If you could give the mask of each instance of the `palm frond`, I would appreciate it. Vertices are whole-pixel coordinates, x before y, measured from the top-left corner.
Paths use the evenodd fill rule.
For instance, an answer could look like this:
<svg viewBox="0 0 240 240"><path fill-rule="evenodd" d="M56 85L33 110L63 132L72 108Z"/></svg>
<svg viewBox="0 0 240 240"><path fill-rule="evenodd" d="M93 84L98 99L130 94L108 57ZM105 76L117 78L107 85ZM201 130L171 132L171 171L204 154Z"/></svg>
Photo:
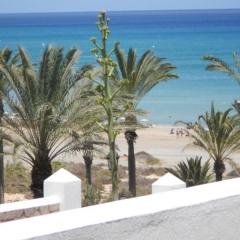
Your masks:
<svg viewBox="0 0 240 240"><path fill-rule="evenodd" d="M118 72L117 76L122 80L122 79L126 80L121 92L123 96L132 96L129 98L123 98L123 101L130 103L132 112L137 109L138 104L145 95L151 91L153 87L162 82L172 79L176 79L178 76L173 73L173 69L174 71L176 67L169 63L167 63L165 58L160 58L155 56L153 52L149 50L143 53L138 60L137 54L135 49L130 48L127 55L125 55L124 51L120 49L120 45L118 43L115 47L115 55L117 60L118 68Z"/></svg>
<svg viewBox="0 0 240 240"><path fill-rule="evenodd" d="M76 49L72 49L64 55L63 48L48 46L44 51L39 65L32 64L29 56L24 49L20 47L17 54L17 61L10 65L0 59L0 74L7 80L12 92L1 91L4 99L12 112L16 114L16 118L12 119L9 115L4 117L4 130L10 138L6 137L6 141L10 142L17 147L19 153L18 158L32 164L38 161L40 156L48 156L41 160L45 160L51 161L59 155L71 150L75 145L70 134L74 131L79 130L94 120L97 110L94 99L89 92L93 87L86 79L84 75L87 71L91 71L92 67L88 65L81 69L75 71L75 66L80 52Z"/></svg>
<svg viewBox="0 0 240 240"><path fill-rule="evenodd" d="M213 71L217 71L222 72L232 77L240 84L240 59L239 55L235 52L233 54L233 58L235 65L235 67L230 67L229 64L219 58L217 58L213 56L207 55L209 56L204 56L203 59L209 62L209 63L206 68L206 70Z"/></svg>

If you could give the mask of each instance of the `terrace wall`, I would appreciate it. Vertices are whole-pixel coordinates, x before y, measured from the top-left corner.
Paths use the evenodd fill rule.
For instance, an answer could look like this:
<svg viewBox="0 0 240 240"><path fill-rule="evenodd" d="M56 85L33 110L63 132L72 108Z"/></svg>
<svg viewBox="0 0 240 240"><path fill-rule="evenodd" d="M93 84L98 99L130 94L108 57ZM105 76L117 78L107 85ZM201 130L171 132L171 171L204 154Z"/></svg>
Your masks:
<svg viewBox="0 0 240 240"><path fill-rule="evenodd" d="M55 173L48 178L44 182L44 197L42 198L11 203L5 204L0 204L0 223L10 221L37 216L48 214L55 212L67 210L81 207L81 180L64 169L61 169Z"/></svg>
<svg viewBox="0 0 240 240"><path fill-rule="evenodd" d="M10 222L0 224L0 237L4 236L3 240L18 240L23 239L46 240L97 240L101 239L106 240L162 240L235 240L239 239L240 231L240 178L184 189L176 190L164 193L158 193L147 196L108 203L95 206L72 210Z"/></svg>
<svg viewBox="0 0 240 240"><path fill-rule="evenodd" d="M60 203L58 198L54 197L48 197L46 198L38 199L22 201L21 202L11 203L0 205L0 223L4 222L9 221L37 216L48 214L55 212L58 212L60 209Z"/></svg>

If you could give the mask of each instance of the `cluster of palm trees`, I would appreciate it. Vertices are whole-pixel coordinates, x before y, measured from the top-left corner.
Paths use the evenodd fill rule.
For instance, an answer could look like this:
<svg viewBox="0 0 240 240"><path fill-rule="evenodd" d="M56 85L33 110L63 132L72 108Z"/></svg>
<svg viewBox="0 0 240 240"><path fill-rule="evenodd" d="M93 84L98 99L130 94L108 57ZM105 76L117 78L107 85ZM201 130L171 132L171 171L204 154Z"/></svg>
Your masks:
<svg viewBox="0 0 240 240"><path fill-rule="evenodd" d="M237 101L232 105L234 109L230 108L223 112L215 111L213 104L210 111L204 115L200 116L194 127L192 136L194 145L198 146L204 150L208 153L210 158L214 161L214 170L216 181L221 181L223 177L223 173L225 172L225 161L232 161L231 157L233 153L240 151L240 107ZM234 67L230 67L227 63L220 59L213 56L205 56L204 60L208 61L209 64L207 65L206 69L210 71L217 71L222 72L226 74L240 83L240 58L237 53L233 53L233 58L235 65Z"/></svg>
<svg viewBox="0 0 240 240"><path fill-rule="evenodd" d="M216 181L221 181L223 178L223 174L225 171L225 163L232 160L231 158L233 153L240 151L240 106L236 100L233 106L234 109L230 108L222 112L216 111L212 103L211 110L203 115L199 116L198 120L191 128L191 137L195 146L199 147L203 150L208 153L210 160L213 160L213 172L214 172ZM179 163L174 169L166 169L186 182L188 186L202 184L207 182L211 179L208 173L209 167L209 161L202 166L199 158L187 160L187 163L183 162ZM230 67L227 63L220 59L212 56L205 56L204 59L209 62L206 69L210 71L219 71L228 75L240 83L240 58L237 53L233 53L233 59L235 63L234 68Z"/></svg>
<svg viewBox="0 0 240 240"><path fill-rule="evenodd" d="M230 115L232 109L229 109L223 112L216 112L213 105L210 112L204 115L200 116L198 121L195 126L192 134L193 144L199 147L204 150L208 153L210 158L214 161L214 170L216 181L221 181L223 177L223 173L225 172L225 163L227 160L231 160L231 155L236 152L240 150L240 128L239 115Z"/></svg>
<svg viewBox="0 0 240 240"><path fill-rule="evenodd" d="M101 41L98 45L96 38L91 39L94 46L92 53L96 56L97 66L86 65L81 68L75 67L80 55L78 49L72 49L65 53L63 48L48 46L44 51L39 64L33 63L25 50L20 47L15 55L8 49L3 49L0 53L0 79L1 83L0 94L0 122L1 126L0 147L0 197L3 202L4 190L3 145L6 144L12 147L11 153L18 159L28 163L31 167L31 189L35 198L43 196L43 181L52 174L51 162L63 153L74 151L81 151L85 162L87 183L91 191L91 168L95 149L100 145L106 144L109 146L110 168L112 175L112 199L118 199L118 161L115 142L117 135L124 130L129 147L129 189L132 195L136 196L135 162L133 144L136 138L137 118L137 106L140 99L152 89L157 83L178 77L171 72L176 68L171 64L165 63L165 59L155 56L151 51L147 51L138 59L135 49L130 49L127 56L117 43L109 53L107 43L110 32L108 26L108 20L105 13L101 12L98 18L98 26L101 36ZM3 106L9 109L10 115L4 114ZM107 141L101 138L103 132L107 133ZM124 123L118 121L122 116L126 119Z"/></svg>

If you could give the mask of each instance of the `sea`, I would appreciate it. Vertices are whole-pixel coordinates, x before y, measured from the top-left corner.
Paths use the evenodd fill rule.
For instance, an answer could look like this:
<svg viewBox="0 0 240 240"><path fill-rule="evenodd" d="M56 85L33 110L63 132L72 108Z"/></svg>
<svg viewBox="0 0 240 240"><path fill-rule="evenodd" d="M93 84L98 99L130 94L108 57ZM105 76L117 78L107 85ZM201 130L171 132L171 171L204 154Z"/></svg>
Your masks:
<svg viewBox="0 0 240 240"><path fill-rule="evenodd" d="M240 10L183 10L179 11L141 11L109 12L111 33L109 44L109 50L115 42L120 42L122 48L127 52L130 47L137 49L138 57L150 48L157 56L166 58L166 61L176 66L175 73L180 77L176 80L171 80L159 84L143 98L138 106L147 112L146 119L155 124L173 124L178 121L195 122L199 115L203 114L210 109L212 103L221 111L231 107L234 101L240 98L240 86L235 80L221 73L211 72L205 70L207 63L201 59L206 55L212 55L220 58L234 66L232 55L234 51L240 53ZM49 44L61 46L67 50L73 47L81 48L81 55L78 66L86 64L96 64L95 59L90 52L92 45L89 39L94 36L100 37L96 26L98 12L77 13L39 13L17 14L0 14L0 48L9 47L15 50L17 46L23 46L28 52L34 62L39 60L44 48Z"/></svg>

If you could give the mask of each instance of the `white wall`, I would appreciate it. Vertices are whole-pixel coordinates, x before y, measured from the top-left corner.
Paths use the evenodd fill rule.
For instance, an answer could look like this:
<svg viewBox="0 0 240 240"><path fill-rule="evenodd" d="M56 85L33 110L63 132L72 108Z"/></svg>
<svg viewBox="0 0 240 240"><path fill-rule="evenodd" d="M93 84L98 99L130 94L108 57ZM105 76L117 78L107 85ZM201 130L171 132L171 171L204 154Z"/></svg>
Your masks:
<svg viewBox="0 0 240 240"><path fill-rule="evenodd" d="M68 171L62 168L48 178L44 181L44 197L55 196L59 197L60 205L60 209L61 211L73 209L82 207L81 206L81 180L77 177Z"/></svg>
<svg viewBox="0 0 240 240"><path fill-rule="evenodd" d="M186 183L181 180L172 174L170 173L166 173L166 174L160 177L159 178L159 179L152 184L152 192L153 194L158 193L172 191L178 189L186 188Z"/></svg>
<svg viewBox="0 0 240 240"><path fill-rule="evenodd" d="M234 179L221 182L204 185L191 188L177 190L170 192L156 194L143 197L115 202L84 208L56 213L45 216L37 217L0 224L0 236L5 240L31 239L40 240L100 240L142 240L160 240L158 239L168 240L238 240L240 233L240 179Z"/></svg>
<svg viewBox="0 0 240 240"><path fill-rule="evenodd" d="M35 199L22 201L10 203L2 204L0 204L0 223L3 222L30 217L36 216L57 212L60 210L60 202L58 197L56 196L48 196L50 197Z"/></svg>

